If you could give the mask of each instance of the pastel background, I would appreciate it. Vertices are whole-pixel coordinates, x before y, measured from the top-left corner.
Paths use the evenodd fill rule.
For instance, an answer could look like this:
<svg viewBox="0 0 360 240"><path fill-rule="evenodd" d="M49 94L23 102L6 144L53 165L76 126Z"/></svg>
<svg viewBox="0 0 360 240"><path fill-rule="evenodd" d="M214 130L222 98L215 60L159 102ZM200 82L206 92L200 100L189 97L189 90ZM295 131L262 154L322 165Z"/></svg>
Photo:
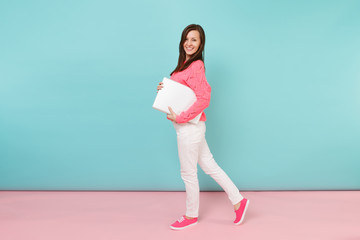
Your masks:
<svg viewBox="0 0 360 240"><path fill-rule="evenodd" d="M207 79L213 89L211 103L207 111L207 139L216 160L241 190L360 190L360 0L273 1L172 1L166 0L146 1L84 0L50 1L41 0L21 1L0 1L0 190L185 190L180 176L175 131L164 114L152 109L157 84L176 67L181 32L188 24L195 23L202 25L206 34L205 62ZM202 190L222 190L211 178L199 170L200 186Z"/></svg>

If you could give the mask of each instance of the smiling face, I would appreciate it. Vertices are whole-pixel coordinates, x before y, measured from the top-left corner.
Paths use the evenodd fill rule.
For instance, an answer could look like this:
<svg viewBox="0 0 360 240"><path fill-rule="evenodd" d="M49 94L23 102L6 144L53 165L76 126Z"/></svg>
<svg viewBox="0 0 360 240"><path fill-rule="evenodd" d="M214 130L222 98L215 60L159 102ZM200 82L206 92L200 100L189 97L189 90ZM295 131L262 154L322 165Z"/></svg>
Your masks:
<svg viewBox="0 0 360 240"><path fill-rule="evenodd" d="M196 30L191 30L187 35L183 45L186 55L186 61L195 53L196 53L199 48L200 44L200 33Z"/></svg>

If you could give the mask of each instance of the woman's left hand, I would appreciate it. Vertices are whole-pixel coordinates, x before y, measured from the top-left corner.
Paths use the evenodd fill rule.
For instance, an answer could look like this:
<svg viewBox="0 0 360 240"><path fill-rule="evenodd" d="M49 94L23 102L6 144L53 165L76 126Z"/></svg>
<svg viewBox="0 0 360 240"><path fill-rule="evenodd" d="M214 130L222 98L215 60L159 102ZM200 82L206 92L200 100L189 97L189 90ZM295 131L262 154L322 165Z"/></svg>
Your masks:
<svg viewBox="0 0 360 240"><path fill-rule="evenodd" d="M170 112L170 114L167 114L168 119L170 119L172 121L176 122L176 115L174 111L173 111L171 107L168 107L168 108Z"/></svg>

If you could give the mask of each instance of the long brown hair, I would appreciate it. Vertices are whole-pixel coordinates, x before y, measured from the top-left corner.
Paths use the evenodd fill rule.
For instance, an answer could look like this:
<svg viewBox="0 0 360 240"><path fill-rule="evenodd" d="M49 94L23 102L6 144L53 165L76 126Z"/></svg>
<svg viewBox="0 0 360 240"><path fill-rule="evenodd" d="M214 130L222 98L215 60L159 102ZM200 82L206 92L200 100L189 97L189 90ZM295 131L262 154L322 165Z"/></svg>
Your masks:
<svg viewBox="0 0 360 240"><path fill-rule="evenodd" d="M179 72L185 70L192 62L198 60L202 60L204 63L204 57L205 37L205 33L203 29L200 25L194 24L190 24L192 25L189 25L184 29L182 33L181 38L179 45L179 55L177 67L173 70L170 75L171 75L175 72ZM183 46L185 41L188 34L188 33L193 30L197 30L199 32L200 38L200 44L199 48L196 53L194 53L185 63L186 57L186 53Z"/></svg>

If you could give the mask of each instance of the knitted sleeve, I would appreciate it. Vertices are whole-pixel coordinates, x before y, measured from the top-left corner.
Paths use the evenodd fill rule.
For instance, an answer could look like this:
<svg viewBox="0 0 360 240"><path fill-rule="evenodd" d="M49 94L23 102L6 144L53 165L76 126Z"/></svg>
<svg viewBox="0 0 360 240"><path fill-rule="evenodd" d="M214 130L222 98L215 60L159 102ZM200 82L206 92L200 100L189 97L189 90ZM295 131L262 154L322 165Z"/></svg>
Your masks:
<svg viewBox="0 0 360 240"><path fill-rule="evenodd" d="M211 88L206 79L205 74L205 70L203 61L199 60L193 62L189 67L189 71L188 76L185 81L189 87L193 90L196 96L197 100L189 109L177 115L176 120L177 123L184 123L190 121L202 112L209 106L211 95Z"/></svg>

